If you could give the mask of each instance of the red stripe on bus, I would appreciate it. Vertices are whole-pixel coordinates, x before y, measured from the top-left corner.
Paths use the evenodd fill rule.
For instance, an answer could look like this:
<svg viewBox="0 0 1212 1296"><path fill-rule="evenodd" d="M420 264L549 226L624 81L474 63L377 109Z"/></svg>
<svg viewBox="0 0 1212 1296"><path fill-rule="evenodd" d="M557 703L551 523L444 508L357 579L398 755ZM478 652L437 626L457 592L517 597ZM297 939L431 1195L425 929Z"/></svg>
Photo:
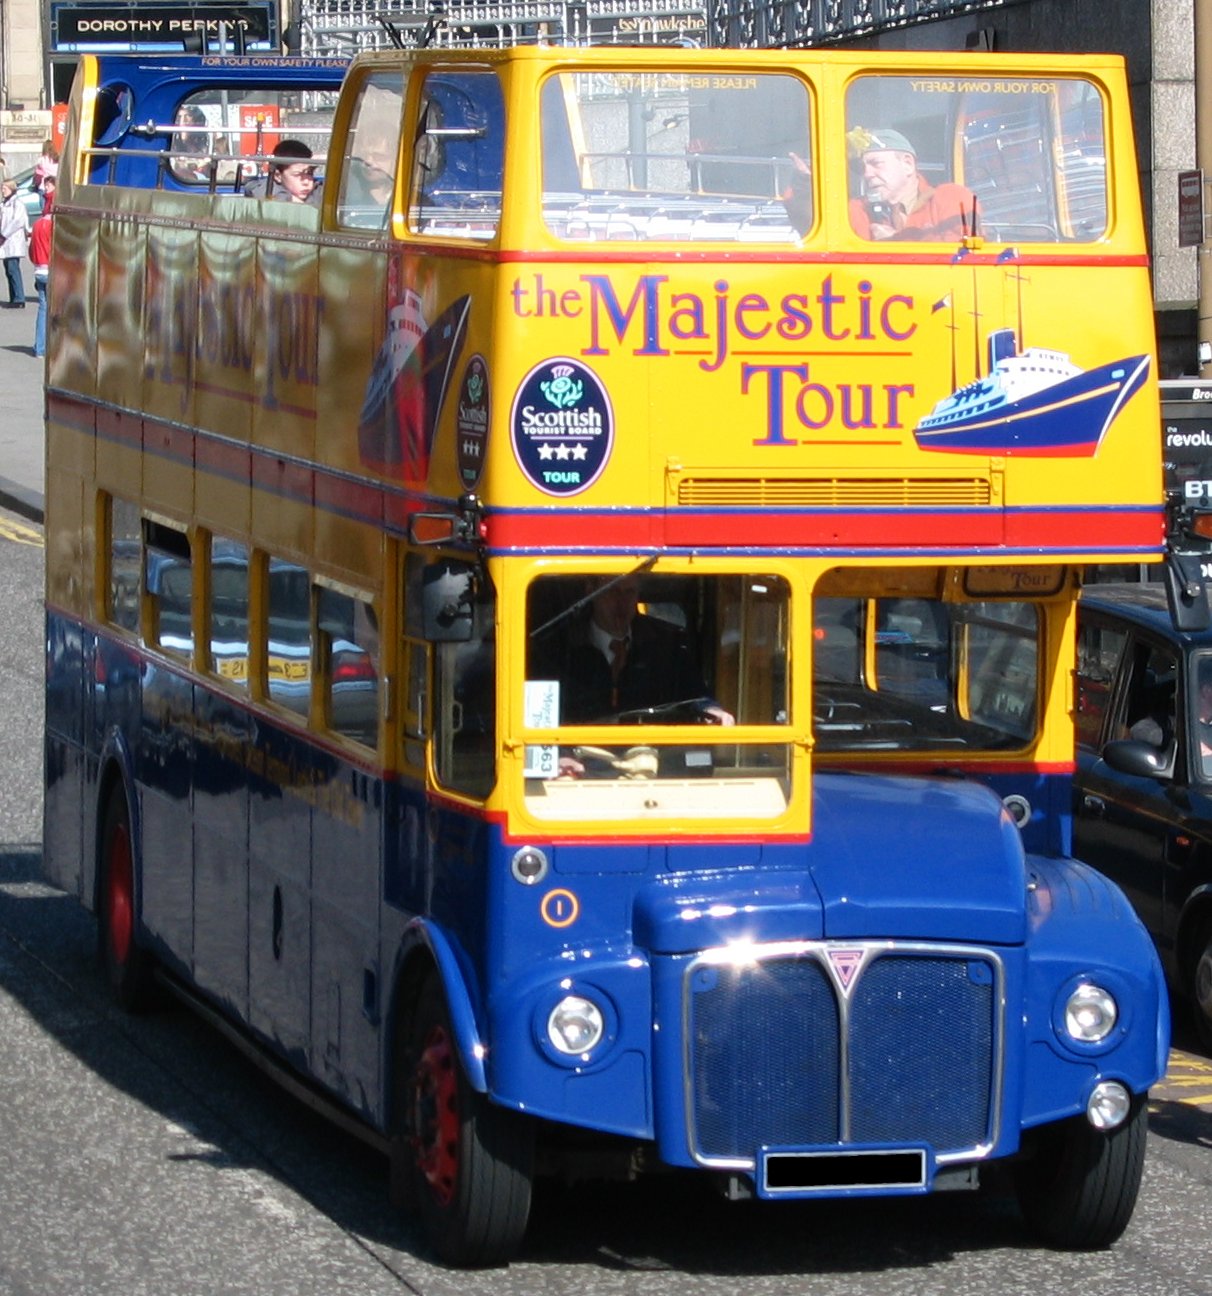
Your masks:
<svg viewBox="0 0 1212 1296"><path fill-rule="evenodd" d="M957 263L956 252L818 252L795 249L755 252L718 249L655 250L618 250L594 243L592 250L592 263L672 265L728 263L776 265L791 273L796 265L856 265L864 268L873 265L952 265ZM1006 247L1000 245L995 251L968 253L959 263L965 266L1054 266L1104 268L1109 267L1148 267L1149 261L1145 254L1113 254L1029 253L1010 258L1006 257ZM531 251L502 249L494 258L500 264L574 264L585 267L589 253L584 249Z"/></svg>
<svg viewBox="0 0 1212 1296"><path fill-rule="evenodd" d="M655 513L651 515L612 512L491 514L487 519L488 543L497 548L547 548L596 550L606 547L713 545L784 549L790 547L917 547L929 549L977 545L1079 549L1161 549L1164 529L1163 511L1068 509L918 513L888 511L784 513L771 510L749 513Z"/></svg>

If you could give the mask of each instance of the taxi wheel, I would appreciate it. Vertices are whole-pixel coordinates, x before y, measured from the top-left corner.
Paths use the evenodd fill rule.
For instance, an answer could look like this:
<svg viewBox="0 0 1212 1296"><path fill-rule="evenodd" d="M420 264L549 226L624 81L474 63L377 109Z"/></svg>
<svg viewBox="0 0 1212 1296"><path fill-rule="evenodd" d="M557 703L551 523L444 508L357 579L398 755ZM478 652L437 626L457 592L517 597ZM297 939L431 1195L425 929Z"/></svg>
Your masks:
<svg viewBox="0 0 1212 1296"><path fill-rule="evenodd" d="M1133 1213L1142 1176L1147 1129L1146 1098L1135 1097L1128 1120L1114 1130L1105 1132L1094 1129L1083 1115L1035 1130L1027 1147L1027 1158L1017 1166L1017 1190L1021 1211L1030 1226L1053 1246L1073 1250L1098 1250L1110 1246L1124 1231Z"/></svg>
<svg viewBox="0 0 1212 1296"><path fill-rule="evenodd" d="M122 791L118 788L110 798L105 813L100 844L98 890L98 952L108 983L116 1001L127 1011L136 1012L148 1008L151 998L151 959L137 944L137 932L134 854L127 805Z"/></svg>
<svg viewBox="0 0 1212 1296"><path fill-rule="evenodd" d="M1206 1052L1212 1052L1212 921L1204 926L1197 943L1198 955L1193 966L1188 987L1188 994L1191 1002L1193 1022L1201 1044Z"/></svg>
<svg viewBox="0 0 1212 1296"><path fill-rule="evenodd" d="M481 1267L505 1263L520 1245L529 1217L534 1154L534 1127L525 1117L495 1106L470 1086L463 1072L439 977L431 973L422 985L408 1037L401 1077L408 1163L404 1170L409 1180L405 1199L416 1208L430 1244L442 1260L456 1267Z"/></svg>

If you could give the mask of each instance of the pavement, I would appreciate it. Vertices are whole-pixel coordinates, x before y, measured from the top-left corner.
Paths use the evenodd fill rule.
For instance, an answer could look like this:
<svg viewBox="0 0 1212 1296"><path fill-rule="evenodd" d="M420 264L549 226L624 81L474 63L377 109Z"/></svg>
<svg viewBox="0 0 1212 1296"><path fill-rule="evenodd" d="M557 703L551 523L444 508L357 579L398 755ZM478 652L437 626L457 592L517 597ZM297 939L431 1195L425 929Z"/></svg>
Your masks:
<svg viewBox="0 0 1212 1296"><path fill-rule="evenodd" d="M43 522L45 487L45 437L44 360L33 355L33 341L38 301L33 287L32 266L24 264L27 305L24 310L6 309L7 289L0 275L0 379L0 506L39 524Z"/></svg>

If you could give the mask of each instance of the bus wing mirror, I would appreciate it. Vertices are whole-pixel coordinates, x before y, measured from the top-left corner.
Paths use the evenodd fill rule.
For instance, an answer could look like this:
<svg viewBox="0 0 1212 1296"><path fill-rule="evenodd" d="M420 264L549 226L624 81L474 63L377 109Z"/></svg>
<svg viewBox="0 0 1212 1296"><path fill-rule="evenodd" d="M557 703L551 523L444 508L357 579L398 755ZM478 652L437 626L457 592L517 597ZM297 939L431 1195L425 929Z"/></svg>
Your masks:
<svg viewBox="0 0 1212 1296"><path fill-rule="evenodd" d="M472 638L474 621L473 594L475 583L475 567L471 564L450 560L437 563L425 569L422 585L422 615L423 635L429 642L467 642Z"/></svg>

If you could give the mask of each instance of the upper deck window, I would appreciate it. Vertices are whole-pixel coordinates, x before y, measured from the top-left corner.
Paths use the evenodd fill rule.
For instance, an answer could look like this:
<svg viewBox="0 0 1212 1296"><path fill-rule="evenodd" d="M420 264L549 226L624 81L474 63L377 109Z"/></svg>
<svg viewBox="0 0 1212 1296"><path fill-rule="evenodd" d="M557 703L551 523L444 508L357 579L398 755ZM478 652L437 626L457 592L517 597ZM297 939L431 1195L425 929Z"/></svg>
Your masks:
<svg viewBox="0 0 1212 1296"><path fill-rule="evenodd" d="M342 175L336 218L341 225L365 229L386 229L391 211L398 158L405 78L399 69L375 73L368 77L359 90L346 146L347 158Z"/></svg>
<svg viewBox="0 0 1212 1296"><path fill-rule="evenodd" d="M850 222L857 235L875 241L934 241L955 243L972 234L993 242L1026 243L1097 240L1106 232L1108 207L1103 102L1095 85L1081 80L1021 78L1001 80L868 75L853 82L846 99L847 150L851 168Z"/></svg>
<svg viewBox="0 0 1212 1296"><path fill-rule="evenodd" d="M559 73L544 83L542 94L543 210L548 228L558 237L572 241L794 242L814 223L808 87L790 75L645 73L621 72Z"/></svg>
<svg viewBox="0 0 1212 1296"><path fill-rule="evenodd" d="M322 178L324 158L328 152L336 92L286 90L260 87L210 89L189 95L176 109L170 140L168 167L173 179L189 186L255 191L259 180L263 192L268 157L283 140L290 139L306 146L317 159L317 174Z"/></svg>
<svg viewBox="0 0 1212 1296"><path fill-rule="evenodd" d="M444 72L428 75L424 84L414 146L409 212L409 225L419 233L440 236L491 238L499 224L505 129L505 113L499 81L493 72Z"/></svg>

